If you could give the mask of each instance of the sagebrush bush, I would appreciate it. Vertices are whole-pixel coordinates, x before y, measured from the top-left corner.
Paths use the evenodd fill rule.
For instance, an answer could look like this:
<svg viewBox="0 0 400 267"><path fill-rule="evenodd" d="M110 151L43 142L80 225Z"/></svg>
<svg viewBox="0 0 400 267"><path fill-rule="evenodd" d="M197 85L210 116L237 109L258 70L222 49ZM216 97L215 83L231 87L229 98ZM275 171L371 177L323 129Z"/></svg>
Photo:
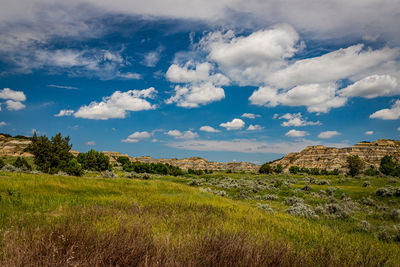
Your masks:
<svg viewBox="0 0 400 267"><path fill-rule="evenodd" d="M105 178L117 178L118 176L112 171L107 170L102 172L101 173L102 177Z"/></svg>
<svg viewBox="0 0 400 267"><path fill-rule="evenodd" d="M371 226L369 222L365 220L363 220L359 223L358 227L361 231L368 232L371 230Z"/></svg>
<svg viewBox="0 0 400 267"><path fill-rule="evenodd" d="M273 194L266 194L261 197L265 200L278 200L278 196L277 196Z"/></svg>
<svg viewBox="0 0 400 267"><path fill-rule="evenodd" d="M362 185L362 187L370 187L371 185L372 184L368 181L364 181Z"/></svg>
<svg viewBox="0 0 400 267"><path fill-rule="evenodd" d="M304 191L311 191L312 189L311 185L308 184L306 185L301 189Z"/></svg>
<svg viewBox="0 0 400 267"><path fill-rule="evenodd" d="M257 203L257 206L258 208L268 212L272 213L274 212L272 208L270 208L268 204Z"/></svg>
<svg viewBox="0 0 400 267"><path fill-rule="evenodd" d="M310 206L303 203L296 203L290 207L285 211L289 214L296 216L308 218L318 218L318 216Z"/></svg>
<svg viewBox="0 0 400 267"><path fill-rule="evenodd" d="M320 180L316 183L319 185L329 185L329 181L327 180Z"/></svg>
<svg viewBox="0 0 400 267"><path fill-rule="evenodd" d="M289 197L284 199L284 204L288 205L289 206L293 205L297 203L304 203L304 199L293 196L294 197Z"/></svg>
<svg viewBox="0 0 400 267"><path fill-rule="evenodd" d="M379 188L376 190L376 195L379 196L384 197L388 196L392 196L394 195L394 191L392 187L388 186L387 187Z"/></svg>

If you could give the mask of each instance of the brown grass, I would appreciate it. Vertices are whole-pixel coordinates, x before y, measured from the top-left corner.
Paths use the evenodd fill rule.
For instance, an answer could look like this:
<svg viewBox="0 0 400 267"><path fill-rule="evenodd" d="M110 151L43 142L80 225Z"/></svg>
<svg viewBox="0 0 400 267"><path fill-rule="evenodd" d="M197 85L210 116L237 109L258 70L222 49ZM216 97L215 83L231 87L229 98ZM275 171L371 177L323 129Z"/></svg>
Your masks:
<svg viewBox="0 0 400 267"><path fill-rule="evenodd" d="M245 232L231 233L220 230L207 231L193 240L193 236L181 237L174 241L166 237L155 236L150 232L151 226L142 224L129 225L123 222L113 231L104 231L97 229L91 224L87 222L74 222L68 220L56 225L31 229L15 230L4 235L2 251L0 257L0 266L357 266L371 266L384 265L384 262L373 262L366 254L365 261L359 262L349 258L337 258L336 255L331 255L328 248L321 248L307 252L298 252L291 243L273 241L266 239L262 242L256 240Z"/></svg>

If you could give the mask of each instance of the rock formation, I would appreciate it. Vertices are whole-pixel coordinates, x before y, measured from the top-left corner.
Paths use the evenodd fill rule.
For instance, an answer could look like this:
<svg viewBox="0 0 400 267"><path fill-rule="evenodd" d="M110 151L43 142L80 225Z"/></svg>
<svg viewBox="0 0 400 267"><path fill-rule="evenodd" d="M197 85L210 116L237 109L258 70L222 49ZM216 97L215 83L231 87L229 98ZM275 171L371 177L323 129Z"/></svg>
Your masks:
<svg viewBox="0 0 400 267"><path fill-rule="evenodd" d="M337 169L341 172L347 172L347 157L351 155L358 155L365 163L365 168L369 168L372 164L375 168L379 168L381 158L387 155L391 155L396 161L400 162L400 141L384 139L380 139L374 142L361 142L351 147L343 148L326 147L321 145L306 147L303 151L295 153L290 153L281 159L274 161L271 165L276 165L280 164L283 166L283 170L287 172L291 166L325 169L329 171Z"/></svg>
<svg viewBox="0 0 400 267"><path fill-rule="evenodd" d="M30 140L13 138L4 136L5 135L0 135L0 156L16 156L14 157L21 156L25 157L27 156L31 156L33 155L27 152L24 152L24 150L31 142Z"/></svg>

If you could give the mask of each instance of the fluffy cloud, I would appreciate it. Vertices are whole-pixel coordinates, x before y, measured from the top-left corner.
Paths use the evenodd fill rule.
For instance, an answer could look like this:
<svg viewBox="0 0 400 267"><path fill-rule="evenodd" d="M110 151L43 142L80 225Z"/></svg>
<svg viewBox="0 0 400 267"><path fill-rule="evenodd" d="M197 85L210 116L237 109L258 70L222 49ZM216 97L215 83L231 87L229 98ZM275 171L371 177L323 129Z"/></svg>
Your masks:
<svg viewBox="0 0 400 267"><path fill-rule="evenodd" d="M232 122L221 123L220 126L226 128L228 130L238 130L243 128L245 124L243 120L236 118L231 121Z"/></svg>
<svg viewBox="0 0 400 267"><path fill-rule="evenodd" d="M261 115L250 113L245 113L241 115L241 117L251 119L255 119L257 117L261 117Z"/></svg>
<svg viewBox="0 0 400 267"><path fill-rule="evenodd" d="M366 130L365 135L373 135L374 133L374 131L367 131Z"/></svg>
<svg viewBox="0 0 400 267"><path fill-rule="evenodd" d="M111 96L107 97L103 97L102 102L97 102L93 101L88 105L81 106L78 111L74 113L74 116L78 118L94 119L99 120L105 120L113 118L125 118L127 114L127 111L132 111L151 110L156 108L156 105L151 104L146 98L153 99L158 92L152 87L149 88L142 90L131 90L124 92L118 91L114 92Z"/></svg>
<svg viewBox="0 0 400 267"><path fill-rule="evenodd" d="M177 64L172 64L167 71L166 76L169 81L176 83L200 83L206 81L210 82L218 86L227 85L231 82L227 77L219 73L214 73L214 67L211 63L207 62L200 63L196 64L190 61L185 64L185 65L181 66Z"/></svg>
<svg viewBox="0 0 400 267"><path fill-rule="evenodd" d="M8 100L5 103L7 107L7 110L14 111L20 110L25 108L26 106L21 102L26 100L26 97L23 91L15 91L9 88L3 88L0 92L0 99ZM1 102L0 104L0 112L1 110Z"/></svg>
<svg viewBox="0 0 400 267"><path fill-rule="evenodd" d="M206 126L208 125L200 127L200 129L198 130L206 132L211 132L216 133L221 131L219 130L218 130L210 126Z"/></svg>
<svg viewBox="0 0 400 267"><path fill-rule="evenodd" d="M327 139L331 138L335 136L340 135L341 134L337 131L323 131L325 132L321 132L318 136L318 138Z"/></svg>
<svg viewBox="0 0 400 267"><path fill-rule="evenodd" d="M263 129L265 127L263 127L259 125L253 125L251 123L247 129L249 131L254 131Z"/></svg>
<svg viewBox="0 0 400 267"><path fill-rule="evenodd" d="M60 110L60 112L59 113L54 115L55 117L70 116L74 114L74 110Z"/></svg>
<svg viewBox="0 0 400 267"><path fill-rule="evenodd" d="M212 102L219 101L225 97L224 89L219 86L230 84L229 83L229 79L225 76L219 73L213 73L214 66L208 62L198 63L196 64L190 61L183 66L176 64L172 64L167 71L166 76L169 81L176 83L184 83L184 86L178 85L175 86L175 94L164 102L168 104L177 103L178 106L189 108L199 107L201 105L205 105Z"/></svg>
<svg viewBox="0 0 400 267"><path fill-rule="evenodd" d="M290 88L294 86L325 83L334 81L352 76L368 70L373 67L377 67L399 55L399 49L384 48L379 50L363 50L363 44L359 44L341 49L316 57L299 60L283 69L272 73L268 79L268 84L274 87L281 88Z"/></svg>
<svg viewBox="0 0 400 267"><path fill-rule="evenodd" d="M289 137L303 137L307 135L309 135L309 133L305 131L300 131L293 129L291 130L289 130L285 135Z"/></svg>
<svg viewBox="0 0 400 267"><path fill-rule="evenodd" d="M192 84L188 84L185 86L178 86L180 85L175 86L175 95L165 101L168 104L177 103L177 105L182 107L189 108L193 108L198 107L201 105L205 105L209 103L221 100L225 98L225 94L223 89L219 87L215 87L211 82L207 82L196 85Z"/></svg>
<svg viewBox="0 0 400 267"><path fill-rule="evenodd" d="M198 137L198 134L189 130L184 132L182 132L178 130L171 130L165 133L166 134L173 137L177 139L194 139Z"/></svg>
<svg viewBox="0 0 400 267"><path fill-rule="evenodd" d="M357 96L367 98L373 98L381 96L389 96L396 95L400 94L400 87L395 77L391 77L390 75L372 75L358 81L351 85L339 91L340 95L347 97L355 97Z"/></svg>
<svg viewBox="0 0 400 267"><path fill-rule="evenodd" d="M389 108L384 109L376 111L376 112L370 115L370 118L376 119L389 120L395 120L400 118L400 100L396 100L393 105Z"/></svg>
<svg viewBox="0 0 400 267"><path fill-rule="evenodd" d="M252 104L257 105L263 105L269 107L274 107L278 105L297 106L306 106L309 112L326 113L332 108L342 107L347 102L347 98L338 96L336 93L337 85L330 83L328 84L312 84L297 86L287 91L280 91L270 87L261 87L252 94L249 99Z"/></svg>
<svg viewBox="0 0 400 267"><path fill-rule="evenodd" d="M285 65L285 59L293 56L298 50L295 45L298 41L299 37L293 27L287 24L280 24L269 29L257 31L247 36L236 37L232 31L224 32L214 32L207 35L200 40L200 47L209 52L208 59L218 63L219 67L233 80L242 85L260 83L265 81L265 74L275 70Z"/></svg>
<svg viewBox="0 0 400 267"><path fill-rule="evenodd" d="M7 109L11 111L15 111L23 109L26 107L24 104L18 101L10 100L8 100L4 103L7 105Z"/></svg>
<svg viewBox="0 0 400 267"><path fill-rule="evenodd" d="M21 102L26 100L26 96L25 96L24 92L20 91L15 91L9 88L2 88L4 89L0 90L0 99L3 99L17 101Z"/></svg>
<svg viewBox="0 0 400 267"><path fill-rule="evenodd" d="M143 132L135 132L130 135L125 139L121 140L122 142L129 143L137 143L142 140L149 139L151 136L151 134L146 131L141 131Z"/></svg>
<svg viewBox="0 0 400 267"><path fill-rule="evenodd" d="M290 127L294 126L295 127L313 125L321 125L323 124L319 121L314 121L316 122L311 121L307 121L307 118L303 119L302 116L303 115L299 112L300 113L292 113L294 114L287 113L278 118L280 119L284 119L288 121L282 122L282 124L281 125L285 127Z"/></svg>
<svg viewBox="0 0 400 267"><path fill-rule="evenodd" d="M0 122L0 127L7 125L7 123L3 121Z"/></svg>

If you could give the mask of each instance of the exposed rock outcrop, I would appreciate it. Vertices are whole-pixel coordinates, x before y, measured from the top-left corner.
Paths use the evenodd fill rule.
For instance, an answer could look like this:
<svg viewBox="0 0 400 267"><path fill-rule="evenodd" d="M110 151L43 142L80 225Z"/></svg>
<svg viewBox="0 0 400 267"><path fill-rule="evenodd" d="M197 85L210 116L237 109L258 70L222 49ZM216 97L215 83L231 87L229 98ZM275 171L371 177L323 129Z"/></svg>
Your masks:
<svg viewBox="0 0 400 267"><path fill-rule="evenodd" d="M365 163L365 167L367 168L371 165L375 166L375 168L379 168L381 158L387 155L391 155L398 163L400 159L400 141L384 139L380 139L375 142L361 142L351 147L343 148L326 147L321 145L306 147L303 151L296 153L290 153L281 159L273 162L272 165L282 164L284 171L288 171L291 166L297 166L301 167L325 169L329 171L337 169L341 172L346 172L347 157L351 155L358 155Z"/></svg>
<svg viewBox="0 0 400 267"><path fill-rule="evenodd" d="M32 142L29 140L23 139L19 139L3 136L5 135L0 135L0 156L16 156L14 157L21 156L25 157L29 156L33 155L27 152L24 152L24 149Z"/></svg>

